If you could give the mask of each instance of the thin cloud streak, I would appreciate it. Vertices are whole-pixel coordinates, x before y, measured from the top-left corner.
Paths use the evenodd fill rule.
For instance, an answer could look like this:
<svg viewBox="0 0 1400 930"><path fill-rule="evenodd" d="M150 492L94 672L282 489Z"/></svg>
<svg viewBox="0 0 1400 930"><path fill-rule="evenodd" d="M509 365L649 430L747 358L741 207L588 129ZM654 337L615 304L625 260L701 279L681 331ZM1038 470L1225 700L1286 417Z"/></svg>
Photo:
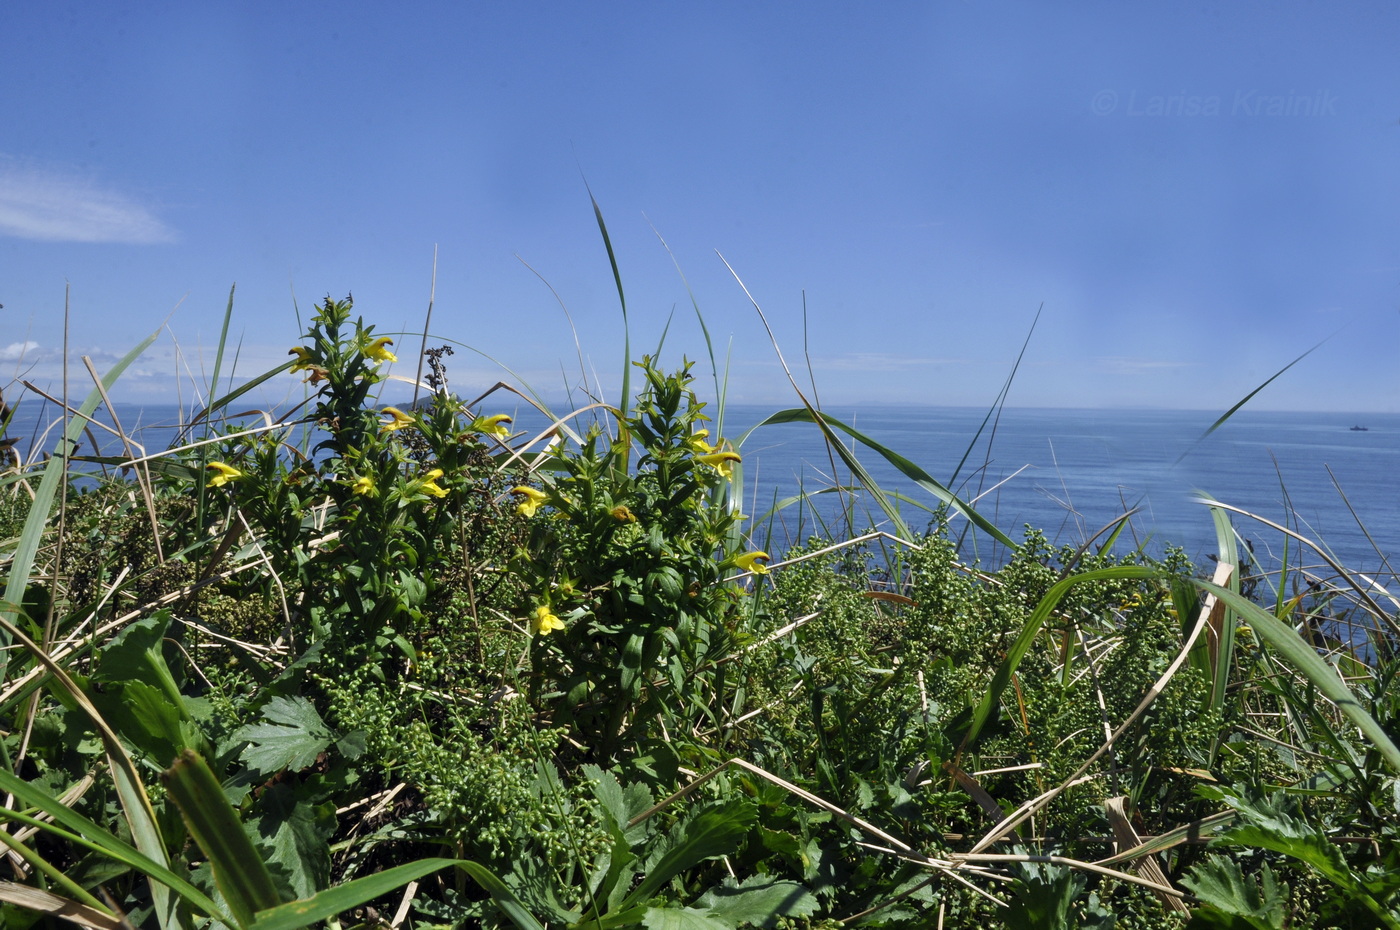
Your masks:
<svg viewBox="0 0 1400 930"><path fill-rule="evenodd" d="M90 179L50 169L22 164L12 158L0 156L0 235L29 240L56 242L151 244L174 242L175 234L148 209L123 193L103 188Z"/></svg>

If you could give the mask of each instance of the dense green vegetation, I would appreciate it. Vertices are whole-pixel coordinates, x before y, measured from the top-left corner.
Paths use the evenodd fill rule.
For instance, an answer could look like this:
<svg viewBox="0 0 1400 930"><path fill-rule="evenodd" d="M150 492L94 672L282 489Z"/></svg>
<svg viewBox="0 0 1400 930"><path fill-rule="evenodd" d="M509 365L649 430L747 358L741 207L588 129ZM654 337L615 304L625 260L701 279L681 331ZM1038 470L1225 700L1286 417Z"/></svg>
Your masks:
<svg viewBox="0 0 1400 930"><path fill-rule="evenodd" d="M616 407L596 404L538 436L513 435L509 419L454 396L433 351L421 403L379 408L377 398L393 348L342 301L325 300L287 365L260 378L304 377L310 401L290 411L227 420L238 395L215 400L180 444L99 481L74 479L70 455L8 464L0 487L3 677L0 711L4 926L295 928L300 926L696 928L775 927L1400 927L1400 765L1396 603L1374 580L1281 567L1264 575L1239 556L1222 507L1220 561L1208 578L1181 556L1114 555L1115 528L1077 549L1054 547L1035 531L1010 541L908 461L894 463L945 502L927 532L915 535L841 442L843 425L806 406L771 418L812 422L896 529L812 540L770 557L750 541L767 538L739 509L742 448L722 433L722 409L696 399L689 365L627 360L637 384ZM1012 543L1002 567L965 562L947 518Z"/></svg>

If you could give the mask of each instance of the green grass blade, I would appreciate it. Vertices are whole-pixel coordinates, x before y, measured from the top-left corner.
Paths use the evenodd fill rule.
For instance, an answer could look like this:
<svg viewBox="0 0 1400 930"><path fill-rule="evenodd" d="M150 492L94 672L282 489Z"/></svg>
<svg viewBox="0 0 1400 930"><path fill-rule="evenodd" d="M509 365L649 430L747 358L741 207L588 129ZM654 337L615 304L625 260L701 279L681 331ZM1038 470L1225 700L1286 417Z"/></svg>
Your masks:
<svg viewBox="0 0 1400 930"><path fill-rule="evenodd" d="M1040 630L1066 593L1077 584L1101 580L1156 577L1161 570L1146 566L1115 566L1081 573L1062 579L1046 593L1028 619L1019 636L1012 646L972 714L967 730L961 737L960 744L963 748L972 745L998 705L1004 692L1021 661L1029 650Z"/></svg>
<svg viewBox="0 0 1400 930"><path fill-rule="evenodd" d="M1308 643L1290 626L1236 592L1203 580L1196 580L1195 584L1203 590L1214 594L1234 609L1244 621L1250 625L1256 636L1335 704L1370 741L1395 772L1400 772L1400 750L1384 729L1365 709L1340 677L1338 672L1319 655L1315 647Z"/></svg>
<svg viewBox="0 0 1400 930"><path fill-rule="evenodd" d="M43 812L52 818L52 823L37 820L0 807L0 819L16 820L41 828L129 867L165 885L196 909L213 918L228 923L233 923L212 900L196 887L161 863L156 862L103 828L27 782L4 770L0 770L0 790L13 795L25 804Z"/></svg>
<svg viewBox="0 0 1400 930"><path fill-rule="evenodd" d="M804 408L791 408L770 415L744 434L744 438L763 425L796 422L815 422L830 436L832 427L840 430L876 452L908 478L965 517L974 525L1011 550L1020 548L1013 540L916 464L832 416ZM896 516L896 512L888 499L888 493L881 490L844 446L831 435L833 444L847 466L860 477L862 482L901 529L901 534L908 538L908 530Z"/></svg>
<svg viewBox="0 0 1400 930"><path fill-rule="evenodd" d="M444 858L429 858L392 868L327 889L310 898L292 902L261 912L247 930L297 930L310 924L331 918L444 868L456 865L463 869L488 891L499 908L522 930L544 930L507 887L493 873L474 862Z"/></svg>
<svg viewBox="0 0 1400 930"><path fill-rule="evenodd" d="M1210 706L1212 710L1220 710L1224 705L1230 672L1233 667L1235 632L1238 626L1237 617L1228 603L1213 654L1208 649L1207 654L1211 662L1208 672L1211 682ZM1228 513L1218 507L1211 507L1210 511L1215 525L1218 545L1218 560L1236 568L1230 577L1229 588L1238 594L1240 582L1241 568L1236 535Z"/></svg>
<svg viewBox="0 0 1400 930"><path fill-rule="evenodd" d="M53 458L45 469L20 536L18 545L12 558L3 598L7 604L0 606L0 617L14 623L18 618L18 605L23 603L33 563L49 520L49 513L60 484L66 477L66 463L89 419L101 401L103 391L94 388L69 422ZM110 389L124 370L159 337L158 329L120 359L102 379L103 389ZM8 647L12 641L7 631L0 629L0 647ZM7 678L8 651L5 660L0 661L0 679Z"/></svg>
<svg viewBox="0 0 1400 930"><path fill-rule="evenodd" d="M623 285L614 249L599 205L585 181L589 196L609 260L619 298L624 323L624 362L622 376L621 397L619 409L624 420L630 412L631 391L630 386L631 363L630 350L630 328Z"/></svg>
<svg viewBox="0 0 1400 930"><path fill-rule="evenodd" d="M37 644L7 619L0 615L0 632L6 632L33 655L36 661L45 666L58 684L69 694L74 702L92 721L101 737L121 809L137 848L147 857L165 868L169 863L164 843L149 796L134 762L116 733L98 711L86 694L60 666ZM162 880L151 882L151 891L157 919L164 930L182 927L183 922L170 895L170 890Z"/></svg>
<svg viewBox="0 0 1400 930"><path fill-rule="evenodd" d="M960 461L949 478L949 485L956 485L957 479L968 459L971 455L982 433L995 416L999 423L1000 412L1004 407L1005 401L1031 339L1043 309L1043 303L1038 310L1016 359L999 393L972 438ZM992 436L995 436L996 424L993 424ZM987 454L990 456L990 445Z"/></svg>
<svg viewBox="0 0 1400 930"><path fill-rule="evenodd" d="M245 927L251 924L257 912L275 907L282 903L267 866L245 832L221 785L203 759L187 748L163 775L163 782L180 811L192 837L210 861L216 884L240 925Z"/></svg>
<svg viewBox="0 0 1400 930"><path fill-rule="evenodd" d="M235 400L256 388L272 378L290 369L296 360L289 361L252 379L222 396L210 401L208 405L192 418L189 425L192 426L211 415L215 411L227 406Z"/></svg>
<svg viewBox="0 0 1400 930"><path fill-rule="evenodd" d="M221 368L226 346L226 342L233 309L234 294L237 284L231 286L225 313L223 318L220 335L215 357L211 383L208 390L208 395L212 397L218 394Z"/></svg>
<svg viewBox="0 0 1400 930"><path fill-rule="evenodd" d="M1295 365L1322 346L1332 337L1330 336L1316 344L1279 370L1247 394L1220 417L1189 447L1177 458L1173 465L1178 465L1203 441L1215 431L1226 423L1234 414L1271 383Z"/></svg>

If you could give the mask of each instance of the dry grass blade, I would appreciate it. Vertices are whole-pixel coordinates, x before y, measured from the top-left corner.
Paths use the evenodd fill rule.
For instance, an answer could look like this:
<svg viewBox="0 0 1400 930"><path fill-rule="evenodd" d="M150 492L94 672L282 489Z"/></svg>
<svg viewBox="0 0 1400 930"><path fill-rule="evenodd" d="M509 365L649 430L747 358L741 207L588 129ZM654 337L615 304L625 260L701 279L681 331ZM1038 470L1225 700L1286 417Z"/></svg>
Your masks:
<svg viewBox="0 0 1400 930"><path fill-rule="evenodd" d="M1160 694L1186 661L1197 640L1209 622L1213 613L1224 609L1224 605L1213 595L1208 595L1202 605L1198 619L1175 659L1149 690L1132 714L1116 729L1110 738L1061 785L1023 805L1017 812L995 827L974 846L972 853L979 853L1010 833L1014 828L1050 803L1054 798L1074 784L1088 771L1141 716ZM1234 572L1234 567L1222 561L1217 567L1214 579L1217 585L1224 586Z"/></svg>
<svg viewBox="0 0 1400 930"><path fill-rule="evenodd" d="M1132 824L1128 811L1129 799L1126 795L1105 800L1104 805L1115 840L1116 850L1136 848L1141 845L1141 840ZM1134 863L1134 868L1140 875L1161 886L1168 888L1173 887L1154 854L1146 854L1136 860L1124 860ZM1167 909L1181 913L1188 913L1189 909L1179 896L1152 889Z"/></svg>
<svg viewBox="0 0 1400 930"><path fill-rule="evenodd" d="M134 469L152 529L151 539L154 547L158 562L163 565L165 561L161 539L162 535L156 511L149 470L144 463ZM132 459L133 444L120 422L118 414L92 361L88 356L82 356L82 360L98 392L112 419L117 435L121 439L126 456Z"/></svg>
<svg viewBox="0 0 1400 930"><path fill-rule="evenodd" d="M950 862L931 858L919 853L907 844L866 821L780 777L739 758L732 758L631 819L627 826L635 826L689 794L728 768L733 767L741 769L764 779L888 844L901 857L928 866L941 869L950 869Z"/></svg>
<svg viewBox="0 0 1400 930"><path fill-rule="evenodd" d="M41 889L6 881L0 881L0 900L27 909L62 918L78 925L96 930L122 930L131 926L121 918Z"/></svg>
<svg viewBox="0 0 1400 930"><path fill-rule="evenodd" d="M974 777L964 771L951 760L944 763L943 767L971 797L975 800L982 810L999 823L1006 819L1005 811ZM1019 833L1013 829L1009 834L1013 837L1019 839Z"/></svg>
<svg viewBox="0 0 1400 930"><path fill-rule="evenodd" d="M1096 863L1055 855L1036 855L969 853L967 854L951 854L955 863L1011 863L1016 862L1053 864L1096 873L1107 877L1142 886L1160 894L1184 898L1188 895L1178 890L1129 873L1105 867Z"/></svg>
<svg viewBox="0 0 1400 930"><path fill-rule="evenodd" d="M1139 858L1143 856L1164 851L1186 842L1204 839L1209 833L1232 822L1237 814L1232 810L1212 815L1189 823L1145 841L1134 847L1120 851L1109 857L1096 861L1101 865L1110 865Z"/></svg>

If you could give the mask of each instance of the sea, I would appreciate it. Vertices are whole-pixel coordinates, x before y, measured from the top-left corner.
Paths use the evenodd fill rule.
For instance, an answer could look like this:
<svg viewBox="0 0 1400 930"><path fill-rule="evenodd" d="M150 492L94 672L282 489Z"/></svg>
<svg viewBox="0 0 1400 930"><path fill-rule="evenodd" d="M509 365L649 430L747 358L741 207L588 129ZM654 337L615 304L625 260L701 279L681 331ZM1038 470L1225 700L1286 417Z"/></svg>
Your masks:
<svg viewBox="0 0 1400 930"><path fill-rule="evenodd" d="M1285 534L1263 520L1291 528L1348 569L1387 581L1400 561L1400 414L1239 411L1211 432L1218 413L1179 410L1005 408L989 416L987 409L880 405L828 408L825 412L923 469L1015 541L1033 526L1055 544L1080 545L1129 510L1135 511L1114 547L1120 553L1141 547L1156 557L1176 546L1204 571L1219 549L1215 524L1203 499L1215 499L1254 516L1230 515L1240 545L1254 553L1256 564L1272 569L1285 557ZM755 541L778 550L814 535L834 537L875 529L895 532L894 523L867 494L848 495L829 490L858 484L812 423L759 424L779 408L731 405L725 412L724 437L741 445L744 510L752 519ZM848 446L876 483L894 495L903 524L916 535L934 525L938 499L906 477L873 448L846 436ZM172 405L114 405L123 429L152 452L167 448L179 435L180 410ZM33 448L51 449L57 437L54 407L41 408L32 397L21 404L7 434L29 459ZM950 526L967 557L993 566L1007 558L1004 548L954 514ZM1287 561L1330 574L1317 552L1288 539ZM117 450L116 438L95 427L90 434L106 455ZM528 408L517 413L517 426L529 431L541 422ZM774 504L805 493L807 501L770 512Z"/></svg>

